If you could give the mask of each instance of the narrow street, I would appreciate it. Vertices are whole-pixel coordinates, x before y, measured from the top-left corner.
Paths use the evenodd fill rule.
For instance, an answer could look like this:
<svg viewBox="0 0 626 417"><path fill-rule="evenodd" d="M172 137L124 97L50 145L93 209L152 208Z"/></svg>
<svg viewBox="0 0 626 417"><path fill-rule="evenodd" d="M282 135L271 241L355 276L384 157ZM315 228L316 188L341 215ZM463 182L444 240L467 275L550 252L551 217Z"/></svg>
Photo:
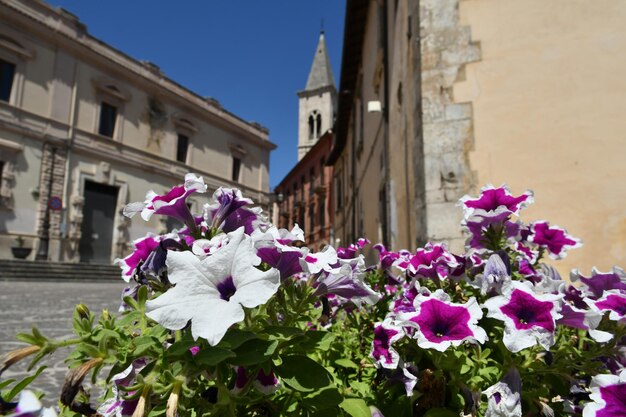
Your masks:
<svg viewBox="0 0 626 417"><path fill-rule="evenodd" d="M44 336L54 338L68 338L72 336L72 315L75 304L82 302L92 311L97 314L105 307L112 313L117 313L120 302L120 295L125 283L121 280L118 282L95 283L91 282L52 282L14 281L0 282L0 356L7 352L25 345L15 339L15 334L22 332L30 332L33 325L37 326ZM45 392L44 403L48 405L56 404L67 369L62 359L69 353L68 347L45 359L39 364L49 367L32 383L31 388ZM30 361L26 360L6 370L1 376L2 380L23 378L26 374L26 367Z"/></svg>

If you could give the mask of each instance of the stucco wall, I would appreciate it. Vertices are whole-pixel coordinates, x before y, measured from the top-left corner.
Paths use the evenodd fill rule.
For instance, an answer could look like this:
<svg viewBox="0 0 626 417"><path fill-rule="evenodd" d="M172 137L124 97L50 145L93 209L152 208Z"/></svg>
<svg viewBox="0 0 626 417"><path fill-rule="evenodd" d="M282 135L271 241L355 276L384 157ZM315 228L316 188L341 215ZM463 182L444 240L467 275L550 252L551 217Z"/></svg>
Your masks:
<svg viewBox="0 0 626 417"><path fill-rule="evenodd" d="M579 266L587 274L593 264L604 271L616 264L626 267L626 107L626 2L619 0L521 0L515 1L473 0L459 2L462 23L470 26L473 40L481 42L482 60L466 65L466 81L455 84L454 97L456 102L472 102L474 113L475 148L470 154L471 167L477 174L476 184L508 183L516 194L528 188L535 190L536 203L522 215L525 220L546 219L584 240L584 247L570 252L565 260L557 263L562 273Z"/></svg>

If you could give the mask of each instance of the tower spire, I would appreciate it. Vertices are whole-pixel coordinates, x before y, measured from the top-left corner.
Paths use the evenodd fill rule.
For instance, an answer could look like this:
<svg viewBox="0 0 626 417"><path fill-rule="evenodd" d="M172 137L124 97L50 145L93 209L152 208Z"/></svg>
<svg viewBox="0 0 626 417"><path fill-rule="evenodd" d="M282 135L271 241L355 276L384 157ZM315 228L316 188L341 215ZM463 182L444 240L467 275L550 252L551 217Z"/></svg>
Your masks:
<svg viewBox="0 0 626 417"><path fill-rule="evenodd" d="M322 26L319 39L314 58L308 78L306 86L304 91L308 91L330 86L335 87L334 77L333 76L326 47L323 26L323 19L322 22Z"/></svg>

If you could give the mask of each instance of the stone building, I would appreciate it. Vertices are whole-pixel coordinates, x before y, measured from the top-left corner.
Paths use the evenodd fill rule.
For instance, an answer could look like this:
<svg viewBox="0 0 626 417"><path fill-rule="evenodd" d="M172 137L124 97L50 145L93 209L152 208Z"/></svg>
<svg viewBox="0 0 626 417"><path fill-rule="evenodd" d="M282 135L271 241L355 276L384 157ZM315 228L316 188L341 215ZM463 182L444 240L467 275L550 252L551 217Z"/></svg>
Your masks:
<svg viewBox="0 0 626 417"><path fill-rule="evenodd" d="M299 115L298 162L274 190L278 200L276 206L277 214L276 219L279 226L291 229L295 223L304 230L307 243L315 250L321 249L332 242L333 209L333 195L331 190L332 176L332 166L326 165L333 141L332 127L334 122L337 93L331 67L326 48L323 31L320 36L305 89L299 92Z"/></svg>
<svg viewBox="0 0 626 417"><path fill-rule="evenodd" d="M547 219L583 239L585 244L558 263L562 272L580 265L586 274L594 264L603 271L626 262L626 186L622 179L626 173L626 119L622 116L626 108L626 57L618 52L626 49L626 3L620 0L582 1L418 0L348 0L335 142L330 160L335 170L335 181L346 185L335 218L335 232L338 238L350 240L363 235L374 241L385 241L395 248L414 248L428 240L447 241L458 251L465 240L458 227L462 215L455 202L466 193L477 193L481 185L508 183L515 194L529 188L535 191L536 203L523 213L523 220Z"/></svg>
<svg viewBox="0 0 626 417"><path fill-rule="evenodd" d="M131 241L150 232L160 232L173 225L155 215L147 224L139 218L127 219L120 212L128 202L143 201L149 188L159 193L180 182L186 172L194 172L203 177L211 192L220 186L237 187L263 207L269 208L269 153L276 146L269 141L267 129L256 123L246 121L225 109L214 99L201 97L168 78L152 63L139 61L91 36L75 15L37 0L0 0L0 257L9 258L19 236L33 250L29 257L56 261L106 263L127 253ZM194 209L200 209L201 198L193 198Z"/></svg>

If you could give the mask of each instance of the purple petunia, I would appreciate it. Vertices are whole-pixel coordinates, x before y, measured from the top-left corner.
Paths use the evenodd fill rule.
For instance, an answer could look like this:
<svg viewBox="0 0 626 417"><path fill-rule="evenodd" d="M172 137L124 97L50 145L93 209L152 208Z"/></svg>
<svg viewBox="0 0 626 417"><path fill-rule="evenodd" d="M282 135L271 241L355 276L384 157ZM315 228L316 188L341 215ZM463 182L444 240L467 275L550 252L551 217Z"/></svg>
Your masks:
<svg viewBox="0 0 626 417"><path fill-rule="evenodd" d="M149 191L144 202L131 203L125 206L123 213L126 217L131 217L140 212L142 218L147 222L153 214L157 214L172 217L185 224L191 230L196 230L197 226L194 218L191 214L187 205L187 198L192 194L196 192L202 193L206 192L207 187L204 183L202 177L198 177L193 174L189 173L185 175L185 181L183 185L176 186L169 190L166 194L158 195L153 191Z"/></svg>
<svg viewBox="0 0 626 417"><path fill-rule="evenodd" d="M529 241L548 251L548 255L554 259L560 259L565 257L567 250L577 248L582 246L582 242L579 239L567 234L566 230L558 227L559 226L550 226L547 221L536 221L531 226L531 234L528 238Z"/></svg>
<svg viewBox="0 0 626 417"><path fill-rule="evenodd" d="M460 199L460 204L463 208L466 218L476 211L480 210L486 212L493 212L500 208L504 208L512 214L518 215L520 210L533 203L533 195L532 191L527 191L519 196L513 196L507 186L503 185L497 188L490 184L480 189L482 194L477 198L473 198L467 195Z"/></svg>
<svg viewBox="0 0 626 417"><path fill-rule="evenodd" d="M603 312L610 312L609 317L610 320L619 321L626 321L626 294L617 290L610 290L604 292L603 296L599 299L594 301L589 300L588 303L592 304L597 311Z"/></svg>
<svg viewBox="0 0 626 417"><path fill-rule="evenodd" d="M459 277L463 272L464 266L457 257L448 251L446 245L442 243L427 243L423 248L419 248L414 255L410 257L410 261L408 266L408 270L411 275L420 278L431 279L437 281L451 277Z"/></svg>
<svg viewBox="0 0 626 417"><path fill-rule="evenodd" d="M488 397L488 403L485 417L522 417L521 394L522 383L520 375L516 368L511 368L503 378L503 379L494 385L488 388L482 393Z"/></svg>
<svg viewBox="0 0 626 417"><path fill-rule="evenodd" d="M399 359L399 354L391 345L406 335L402 327L396 324L391 318L387 317L383 322L379 322L374 325L374 337L372 345L372 349L370 355L374 359L376 366L388 369L395 369L398 367Z"/></svg>
<svg viewBox="0 0 626 417"><path fill-rule="evenodd" d="M580 273L578 269L574 269L570 274L570 278L572 282L581 281L588 293L588 296L592 298L597 298L601 297L605 290L618 290L626 293L626 272L622 269L615 266L611 272L601 272L594 267L590 277L586 277Z"/></svg>
<svg viewBox="0 0 626 417"><path fill-rule="evenodd" d="M586 404L583 410L583 417L621 417L626 416L626 370L622 370L619 375L613 375L605 374L594 376L590 386L591 391L590 398L593 401Z"/></svg>
<svg viewBox="0 0 626 417"><path fill-rule="evenodd" d="M399 318L404 326L417 328L414 336L417 340L418 346L425 349L435 349L442 352L451 346L458 346L466 341L472 343L484 343L487 339L487 333L476 324L483 314L481 309L475 298L471 297L465 304L452 303L448 294L441 290L437 290L431 296L417 295L414 302L415 312L401 314Z"/></svg>
<svg viewBox="0 0 626 417"><path fill-rule="evenodd" d="M516 352L539 343L547 351L554 343L554 334L556 322L561 316L560 312L562 295L550 294L539 295L534 293L528 282L511 281L503 287L503 295L492 298L486 301L484 305L488 310L488 316L503 321L505 325L503 341L506 347L512 352Z"/></svg>

